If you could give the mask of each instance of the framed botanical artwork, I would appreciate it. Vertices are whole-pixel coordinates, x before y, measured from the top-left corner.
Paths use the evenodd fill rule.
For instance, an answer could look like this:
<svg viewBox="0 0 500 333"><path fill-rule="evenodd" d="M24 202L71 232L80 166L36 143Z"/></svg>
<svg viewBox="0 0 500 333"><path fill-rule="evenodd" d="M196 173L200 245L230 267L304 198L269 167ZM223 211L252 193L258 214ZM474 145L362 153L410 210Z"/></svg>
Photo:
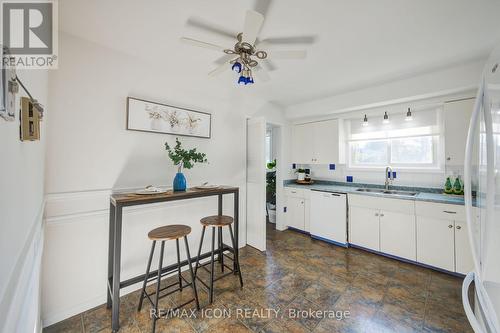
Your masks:
<svg viewBox="0 0 500 333"><path fill-rule="evenodd" d="M127 130L150 132L205 138L211 138L211 114L203 112L163 104L130 97L127 97Z"/></svg>

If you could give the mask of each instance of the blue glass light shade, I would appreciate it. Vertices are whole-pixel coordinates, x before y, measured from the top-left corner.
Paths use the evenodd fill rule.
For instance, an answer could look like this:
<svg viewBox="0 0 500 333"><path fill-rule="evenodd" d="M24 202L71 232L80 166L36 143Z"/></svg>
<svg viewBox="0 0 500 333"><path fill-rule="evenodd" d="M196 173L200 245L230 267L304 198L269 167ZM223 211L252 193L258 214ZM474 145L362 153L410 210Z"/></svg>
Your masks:
<svg viewBox="0 0 500 333"><path fill-rule="evenodd" d="M240 76L238 80L238 84L241 85L245 85L247 82L247 78L243 76Z"/></svg>
<svg viewBox="0 0 500 333"><path fill-rule="evenodd" d="M242 70L242 66L239 62L235 62L232 66L232 70L237 73L240 73Z"/></svg>
<svg viewBox="0 0 500 333"><path fill-rule="evenodd" d="M246 84L253 84L254 82L253 77L247 77L246 80Z"/></svg>

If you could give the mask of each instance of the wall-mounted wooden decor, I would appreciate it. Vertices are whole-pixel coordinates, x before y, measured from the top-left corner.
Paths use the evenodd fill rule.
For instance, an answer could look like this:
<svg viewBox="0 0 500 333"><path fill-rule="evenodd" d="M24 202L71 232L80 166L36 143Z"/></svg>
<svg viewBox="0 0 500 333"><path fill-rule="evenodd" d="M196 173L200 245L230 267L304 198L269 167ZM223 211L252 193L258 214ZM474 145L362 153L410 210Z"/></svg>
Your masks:
<svg viewBox="0 0 500 333"><path fill-rule="evenodd" d="M21 97L20 122L20 138L22 142L27 140L32 141L40 139L40 122L39 113L34 107L32 102L29 98L25 97Z"/></svg>
<svg viewBox="0 0 500 333"><path fill-rule="evenodd" d="M129 130L170 134L181 136L190 136L204 138L211 138L211 114L207 113L168 105L129 97L127 99L127 129Z"/></svg>

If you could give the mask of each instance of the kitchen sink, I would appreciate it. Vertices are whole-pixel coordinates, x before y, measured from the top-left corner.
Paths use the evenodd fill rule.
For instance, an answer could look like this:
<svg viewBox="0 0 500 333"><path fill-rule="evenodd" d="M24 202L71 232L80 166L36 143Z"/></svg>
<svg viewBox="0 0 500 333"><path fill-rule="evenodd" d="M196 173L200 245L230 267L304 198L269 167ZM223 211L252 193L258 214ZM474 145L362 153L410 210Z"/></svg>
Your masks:
<svg viewBox="0 0 500 333"><path fill-rule="evenodd" d="M404 196L414 196L418 194L417 192L408 191L400 190L388 190L382 189L364 188L360 188L355 191L362 192L372 193L383 194L395 195Z"/></svg>

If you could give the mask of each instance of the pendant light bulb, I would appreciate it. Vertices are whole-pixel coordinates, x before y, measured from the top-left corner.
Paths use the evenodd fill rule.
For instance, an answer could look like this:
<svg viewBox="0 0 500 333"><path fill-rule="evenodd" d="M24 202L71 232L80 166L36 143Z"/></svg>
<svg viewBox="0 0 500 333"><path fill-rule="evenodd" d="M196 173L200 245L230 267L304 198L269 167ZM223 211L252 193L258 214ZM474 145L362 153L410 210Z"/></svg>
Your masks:
<svg viewBox="0 0 500 333"><path fill-rule="evenodd" d="M365 113L364 118L362 124L363 127L367 127L368 125L368 119L366 114Z"/></svg>
<svg viewBox="0 0 500 333"><path fill-rule="evenodd" d="M412 121L413 119L412 114L410 108L408 108L408 109L405 120L408 121Z"/></svg>
<svg viewBox="0 0 500 333"><path fill-rule="evenodd" d="M384 114L383 120L383 124L389 124L389 117L386 111Z"/></svg>

